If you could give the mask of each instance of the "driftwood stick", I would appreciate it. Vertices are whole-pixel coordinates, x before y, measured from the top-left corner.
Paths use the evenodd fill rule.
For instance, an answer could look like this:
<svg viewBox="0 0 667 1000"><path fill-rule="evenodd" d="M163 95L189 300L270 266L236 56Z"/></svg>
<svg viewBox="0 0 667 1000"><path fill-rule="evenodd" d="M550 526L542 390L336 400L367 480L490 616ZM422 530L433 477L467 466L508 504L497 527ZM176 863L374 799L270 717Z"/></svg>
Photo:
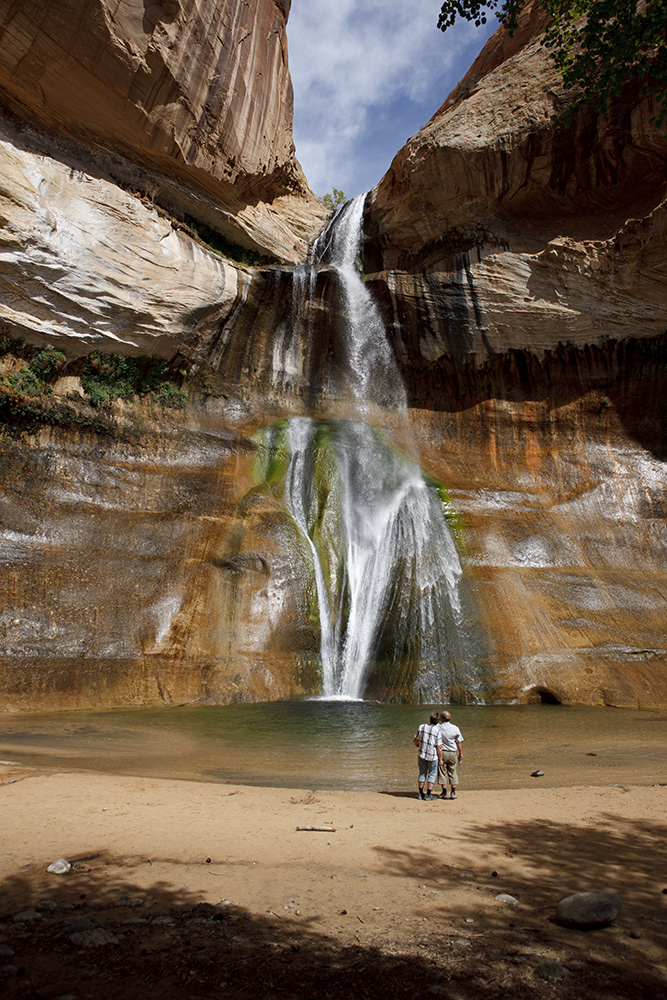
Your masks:
<svg viewBox="0 0 667 1000"><path fill-rule="evenodd" d="M315 832L326 832L330 833L337 832L335 828L331 826L297 826L296 829L298 831Z"/></svg>

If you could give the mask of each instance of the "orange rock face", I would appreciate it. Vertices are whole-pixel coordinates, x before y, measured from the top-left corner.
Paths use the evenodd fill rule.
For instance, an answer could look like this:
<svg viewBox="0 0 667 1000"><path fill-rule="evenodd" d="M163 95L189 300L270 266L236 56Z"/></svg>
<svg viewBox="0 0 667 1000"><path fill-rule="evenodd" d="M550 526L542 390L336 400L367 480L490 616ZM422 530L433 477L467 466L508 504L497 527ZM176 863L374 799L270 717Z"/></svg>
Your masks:
<svg viewBox="0 0 667 1000"><path fill-rule="evenodd" d="M33 342L61 346L69 363L52 398L27 402L17 417L1 392L0 476L0 707L14 709L281 698L318 691L318 635L307 563L275 478L255 476L261 429L288 416L348 415L330 387L344 350L345 326L335 304L335 274L319 269L302 326L295 325L292 267L237 267L203 248L116 182L144 191L150 181L154 199L214 225L233 240L282 260L296 260L321 216L291 154L289 83L284 45L285 3L204 2L19 4L0 1L0 78L12 109L0 132L0 210L3 220L0 320ZM667 706L667 410L666 133L651 123L652 104L629 89L605 117L585 110L568 130L552 130L551 116L564 102L557 75L535 36L539 23L534 9L516 39L497 34L431 122L402 149L368 203L364 265L405 380L412 430L425 470L445 485L457 520L469 632L486 681L481 697L650 707ZM93 349L174 358L197 373L184 411L166 411L151 401L118 402L102 415L80 396L81 356ZM377 672L368 682L373 697L396 697ZM397 415L373 411L373 421L395 431Z"/></svg>
<svg viewBox="0 0 667 1000"><path fill-rule="evenodd" d="M605 116L585 108L570 127L552 128L551 118L566 102L557 71L539 42L540 16L532 7L514 40L499 31L435 116L398 154L374 193L367 217L367 264L395 335L427 468L449 485L466 529L466 562L490 645L495 697L651 706L667 704L665 508L667 443L664 402L667 355L667 270L665 263L667 132L650 121L656 106L630 86Z"/></svg>

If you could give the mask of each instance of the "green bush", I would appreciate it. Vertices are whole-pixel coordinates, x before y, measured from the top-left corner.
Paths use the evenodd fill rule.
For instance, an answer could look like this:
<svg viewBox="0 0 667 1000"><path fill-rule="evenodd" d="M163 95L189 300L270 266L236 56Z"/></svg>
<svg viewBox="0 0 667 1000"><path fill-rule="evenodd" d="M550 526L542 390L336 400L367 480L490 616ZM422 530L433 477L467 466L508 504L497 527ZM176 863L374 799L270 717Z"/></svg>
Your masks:
<svg viewBox="0 0 667 1000"><path fill-rule="evenodd" d="M29 368L37 377L46 382L51 381L58 373L66 361L65 353L51 345L48 345L35 356L29 363Z"/></svg>
<svg viewBox="0 0 667 1000"><path fill-rule="evenodd" d="M63 352L50 345L41 350L28 361L23 361L17 371L5 375L0 384L20 397L34 397L39 395L47 389L50 382L54 380L65 361L65 356ZM0 338L0 356L11 354L20 358L22 353L27 353L22 341L11 338L3 332Z"/></svg>
<svg viewBox="0 0 667 1000"><path fill-rule="evenodd" d="M81 379L82 386L92 405L97 407L108 405L116 399L129 399L136 396L149 397L166 406L183 406L188 394L187 390L182 388L172 380L168 362L148 358L144 356L134 358L121 355L105 355L95 351L88 357Z"/></svg>

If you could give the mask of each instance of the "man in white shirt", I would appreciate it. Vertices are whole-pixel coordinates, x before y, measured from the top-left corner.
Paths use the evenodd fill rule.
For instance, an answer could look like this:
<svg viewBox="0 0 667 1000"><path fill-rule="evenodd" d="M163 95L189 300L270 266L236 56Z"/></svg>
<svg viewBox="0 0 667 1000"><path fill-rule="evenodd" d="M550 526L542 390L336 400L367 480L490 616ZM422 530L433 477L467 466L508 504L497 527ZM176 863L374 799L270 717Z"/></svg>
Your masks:
<svg viewBox="0 0 667 1000"><path fill-rule="evenodd" d="M450 799L457 799L456 788L458 784L457 763L462 761L461 745L464 739L459 728L451 722L451 714L445 711L440 714L439 737L442 747L442 759L438 767L437 780L442 789L440 799L447 799L447 785L448 781L451 788Z"/></svg>

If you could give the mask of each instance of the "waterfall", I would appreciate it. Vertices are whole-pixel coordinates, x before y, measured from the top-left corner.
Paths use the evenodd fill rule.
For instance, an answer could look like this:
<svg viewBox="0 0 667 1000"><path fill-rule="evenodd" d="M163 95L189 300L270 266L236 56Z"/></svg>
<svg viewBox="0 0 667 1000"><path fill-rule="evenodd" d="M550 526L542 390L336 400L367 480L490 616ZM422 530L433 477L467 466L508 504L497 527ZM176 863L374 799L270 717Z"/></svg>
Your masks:
<svg viewBox="0 0 667 1000"><path fill-rule="evenodd" d="M309 264L297 269L293 289L293 343L309 326L308 295L314 294L316 267L325 266L335 275L340 299L343 384L336 387L350 415L347 419L292 418L276 424L265 442L266 459L274 469L278 452L283 456L284 502L312 561L316 615L319 620L323 697L362 698L371 667L407 686L419 677L426 678L435 697L441 697L442 687L434 678L444 678L446 687L466 686L459 675L465 670L466 650L459 592L462 571L439 484L426 478L416 462L402 454L385 434L367 422L370 405L398 414L407 428L408 414L406 391L378 309L364 280L360 261L364 195L346 205L312 248Z"/></svg>
<svg viewBox="0 0 667 1000"><path fill-rule="evenodd" d="M404 384L395 358L387 339L383 320L370 292L364 282L361 260L361 244L363 237L363 215L365 195L360 195L343 207L315 244L311 256L315 263L328 265L335 274L340 286L346 368L346 393L354 399L358 415L365 416L371 403L399 412L407 421L407 397Z"/></svg>

